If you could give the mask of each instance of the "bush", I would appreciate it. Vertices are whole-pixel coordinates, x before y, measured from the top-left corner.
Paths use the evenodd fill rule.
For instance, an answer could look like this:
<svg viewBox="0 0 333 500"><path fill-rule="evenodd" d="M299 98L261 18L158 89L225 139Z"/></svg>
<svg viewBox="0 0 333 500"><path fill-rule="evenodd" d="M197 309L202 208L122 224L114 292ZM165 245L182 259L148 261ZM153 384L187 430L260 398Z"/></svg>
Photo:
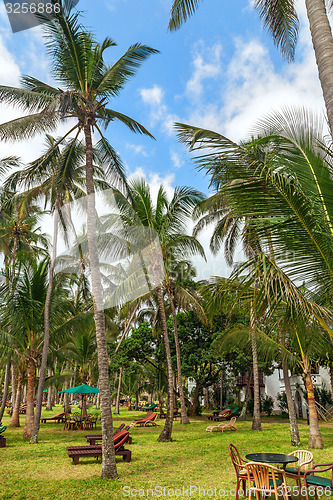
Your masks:
<svg viewBox="0 0 333 500"><path fill-rule="evenodd" d="M266 395L262 400L261 405L262 403L262 410L269 416L271 415L273 410L274 402L273 398L270 396Z"/></svg>

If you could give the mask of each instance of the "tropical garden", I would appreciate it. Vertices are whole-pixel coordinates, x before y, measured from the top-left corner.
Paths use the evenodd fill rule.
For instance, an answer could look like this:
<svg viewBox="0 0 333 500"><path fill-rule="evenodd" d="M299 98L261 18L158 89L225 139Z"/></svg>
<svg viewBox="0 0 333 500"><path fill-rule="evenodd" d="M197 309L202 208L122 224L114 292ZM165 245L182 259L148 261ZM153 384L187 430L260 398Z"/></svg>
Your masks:
<svg viewBox="0 0 333 500"><path fill-rule="evenodd" d="M299 448L312 450L315 463L332 463L333 435L329 417L321 421L322 411L332 407L333 379L332 281L333 277L333 154L331 137L333 128L333 38L324 1L305 2L326 110L324 117L304 108L288 107L261 117L251 138L237 143L214 131L179 122L173 123L179 141L190 154L193 168L203 173L211 185L208 195L188 185L175 187L171 196L162 184L156 192L144 178L128 176L124 162L106 131L121 126L150 140L155 139L146 126L117 110L127 85L158 50L142 43L133 44L114 62L111 54L116 44L110 37L102 40L84 25L82 14L71 7L77 2L62 1L60 11L52 20L40 18L50 65L50 81L44 82L33 76L23 76L19 88L0 84L0 102L19 110L20 117L0 124L0 141L12 144L42 136L45 148L27 165L15 154L0 159L0 249L2 258L0 292L0 415L6 446L1 450L2 498L122 498L126 496L203 496L236 497L235 474L227 446L232 442L244 453L268 451L287 454ZM295 3L256 0L255 8L282 54L292 65L298 34L298 18ZM46 420L55 414L71 415L77 411L98 416L96 431L101 434L100 462L91 457L72 466L65 447L84 445L83 431L69 426ZM128 425L143 417L140 408L158 407L157 426L132 427L132 462L118 461L113 432L122 423ZM230 276L211 276L199 281L193 258L208 258L199 237L209 229L211 253L223 253L232 271ZM237 433L205 433L208 414L232 407L237 415ZM169 31L179 30L200 5L199 0L175 0L171 6ZM277 370L281 370L285 388L278 405L262 389L262 379ZM291 377L299 376L308 414L308 422L296 412ZM332 378L330 386L319 390L312 377L319 367L325 367ZM96 389L83 398L73 396L70 389L83 383ZM242 247L242 263L236 263L235 253ZM300 491L294 491L293 498L301 498ZM46 233L42 220L49 220Z"/></svg>

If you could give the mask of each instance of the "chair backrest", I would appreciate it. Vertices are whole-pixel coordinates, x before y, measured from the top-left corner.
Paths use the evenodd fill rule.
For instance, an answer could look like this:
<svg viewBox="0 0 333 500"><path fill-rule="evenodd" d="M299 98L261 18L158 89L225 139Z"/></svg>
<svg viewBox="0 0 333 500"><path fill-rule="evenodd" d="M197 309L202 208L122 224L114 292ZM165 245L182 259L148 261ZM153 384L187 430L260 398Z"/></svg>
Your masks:
<svg viewBox="0 0 333 500"><path fill-rule="evenodd" d="M301 469L299 470L305 471L313 468L313 455L310 451L306 450L296 450L290 453L289 454L289 455L294 456L298 458L298 461L293 463L289 464L288 465L289 468L293 468L296 470Z"/></svg>
<svg viewBox="0 0 333 500"><path fill-rule="evenodd" d="M220 410L219 416L224 416L232 413L232 410L230 409L226 409L221 411Z"/></svg>
<svg viewBox="0 0 333 500"><path fill-rule="evenodd" d="M144 420L148 421L155 420L157 416L157 413L151 413L151 415L150 415L145 419Z"/></svg>
<svg viewBox="0 0 333 500"><path fill-rule="evenodd" d="M129 432L127 431L123 431L116 436L117 439L114 438L114 443L115 451L116 451L126 443L129 437Z"/></svg>
<svg viewBox="0 0 333 500"><path fill-rule="evenodd" d="M232 417L229 424L230 426L234 426L237 420L237 419L236 417Z"/></svg>
<svg viewBox="0 0 333 500"><path fill-rule="evenodd" d="M114 431L113 436L114 436L120 432L125 426L125 424L123 423Z"/></svg>
<svg viewBox="0 0 333 500"><path fill-rule="evenodd" d="M237 449L233 444L229 444L229 452L232 462L237 474L238 474L240 469L244 469L244 465L242 464L242 460L240 455Z"/></svg>
<svg viewBox="0 0 333 500"><path fill-rule="evenodd" d="M254 489L263 491L265 490L269 490L272 492L277 492L277 481L280 477L284 475L284 471L273 466L269 464L263 463L253 462L249 462L244 465L247 471L249 483L253 482Z"/></svg>

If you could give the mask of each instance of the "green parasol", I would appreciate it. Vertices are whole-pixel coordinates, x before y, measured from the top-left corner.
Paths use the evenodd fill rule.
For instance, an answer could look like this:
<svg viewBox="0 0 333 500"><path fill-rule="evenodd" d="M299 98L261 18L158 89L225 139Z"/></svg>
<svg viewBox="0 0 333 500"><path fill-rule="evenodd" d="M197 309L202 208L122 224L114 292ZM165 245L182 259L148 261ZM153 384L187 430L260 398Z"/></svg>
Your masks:
<svg viewBox="0 0 333 500"><path fill-rule="evenodd" d="M82 385L78 386L61 391L58 392L58 394L62 393L81 394L82 396L82 402L81 415L82 413L85 418L86 414L86 411L84 403L84 397L86 394L99 393L100 391L98 388L92 387L85 384L80 384Z"/></svg>

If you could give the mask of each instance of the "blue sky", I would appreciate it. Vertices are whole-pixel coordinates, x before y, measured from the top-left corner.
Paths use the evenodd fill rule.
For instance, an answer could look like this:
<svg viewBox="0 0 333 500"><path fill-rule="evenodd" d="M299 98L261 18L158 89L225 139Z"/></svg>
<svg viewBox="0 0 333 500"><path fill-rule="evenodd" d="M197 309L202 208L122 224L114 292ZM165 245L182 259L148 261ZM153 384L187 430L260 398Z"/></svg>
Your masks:
<svg viewBox="0 0 333 500"><path fill-rule="evenodd" d="M114 61L134 42L144 43L160 51L143 64L136 77L132 79L122 94L111 103L110 107L129 115L145 125L155 137L156 141L131 133L120 124L114 124L106 133L127 166L128 172L144 175L154 188L163 181L171 194L173 186L190 185L208 193L209 180L201 173L196 171L183 146L177 142L172 125L175 120L215 130L235 140L246 137L255 121L273 108L294 104L308 105L322 111L323 105L303 3L298 3L301 22L300 37L294 64L287 64L273 44L269 35L263 30L257 14L246 0L235 3L218 0L205 0L191 19L177 33L170 33L167 29L171 0L95 0L80 0L78 8L83 11L83 23L94 31L98 40L110 35L119 45L108 52L109 62ZM42 41L40 27L12 35L7 17L1 3L0 14L0 80L3 84L18 85L20 73L31 74L43 80L50 81L49 64ZM0 144L0 158L10 153L20 154L27 161L34 158L43 145L42 137L17 145ZM0 121L6 121L19 114L0 105ZM220 262L211 274L223 274L226 270L224 262ZM209 231L204 236L204 244L208 243Z"/></svg>

